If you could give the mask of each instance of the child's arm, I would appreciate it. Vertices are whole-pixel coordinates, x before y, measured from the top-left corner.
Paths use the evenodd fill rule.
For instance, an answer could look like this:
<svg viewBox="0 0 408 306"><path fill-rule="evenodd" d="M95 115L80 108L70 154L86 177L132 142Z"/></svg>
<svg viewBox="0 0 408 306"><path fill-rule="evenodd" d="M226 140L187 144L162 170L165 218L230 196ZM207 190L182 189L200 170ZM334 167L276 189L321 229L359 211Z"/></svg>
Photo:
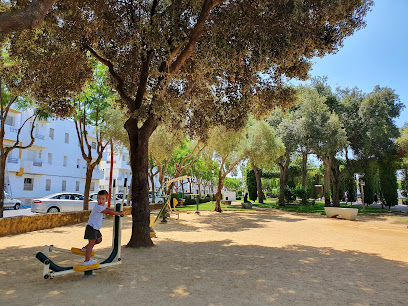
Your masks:
<svg viewBox="0 0 408 306"><path fill-rule="evenodd" d="M102 211L102 213L112 215L118 215L122 217L124 216L124 215L123 211L114 211L110 209L106 208Z"/></svg>

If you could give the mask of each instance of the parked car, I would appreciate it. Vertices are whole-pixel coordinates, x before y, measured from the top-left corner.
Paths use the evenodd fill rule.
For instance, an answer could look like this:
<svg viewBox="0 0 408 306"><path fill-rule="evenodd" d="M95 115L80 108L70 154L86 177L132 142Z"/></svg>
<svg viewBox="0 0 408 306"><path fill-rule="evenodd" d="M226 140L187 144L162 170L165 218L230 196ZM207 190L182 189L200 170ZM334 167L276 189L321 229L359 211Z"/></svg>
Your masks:
<svg viewBox="0 0 408 306"><path fill-rule="evenodd" d="M155 203L157 203L161 204L165 201L164 200L163 196L162 196L157 193L155 195ZM149 202L152 203L153 199L152 192L149 192Z"/></svg>
<svg viewBox="0 0 408 306"><path fill-rule="evenodd" d="M4 208L15 208L13 209L17 210L19 209L21 205L21 201L16 199L12 198L8 193L4 192Z"/></svg>
<svg viewBox="0 0 408 306"><path fill-rule="evenodd" d="M122 194L124 193L117 193L116 196L119 200L120 201L122 201L124 195ZM128 205L127 204L128 194L127 194L124 202L124 206ZM131 203L132 203L130 199L130 205L131 207Z"/></svg>
<svg viewBox="0 0 408 306"><path fill-rule="evenodd" d="M97 197L98 193L94 193L90 194L90 201L95 202L93 203L97 203ZM121 200L117 195L116 198L116 202L121 201ZM111 197L111 203L113 203L113 194Z"/></svg>
<svg viewBox="0 0 408 306"><path fill-rule="evenodd" d="M57 193L41 198L32 200L31 211L35 213L49 213L66 212L83 211L83 201L84 197L82 194L74 193ZM89 209L92 209L96 202L89 201Z"/></svg>

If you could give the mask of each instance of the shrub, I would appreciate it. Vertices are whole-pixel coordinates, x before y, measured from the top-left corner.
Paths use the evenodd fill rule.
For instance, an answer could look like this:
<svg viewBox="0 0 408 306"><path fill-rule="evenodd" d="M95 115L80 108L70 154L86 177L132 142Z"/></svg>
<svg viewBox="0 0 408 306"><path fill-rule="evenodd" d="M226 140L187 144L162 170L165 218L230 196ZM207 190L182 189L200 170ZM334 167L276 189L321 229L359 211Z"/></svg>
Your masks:
<svg viewBox="0 0 408 306"><path fill-rule="evenodd" d="M290 203L295 201L296 199L296 195L293 188L287 187L284 190L284 197L287 203Z"/></svg>
<svg viewBox="0 0 408 306"><path fill-rule="evenodd" d="M255 174L253 170L249 170L248 172L247 170L247 186L250 200L255 201L257 198L257 186Z"/></svg>

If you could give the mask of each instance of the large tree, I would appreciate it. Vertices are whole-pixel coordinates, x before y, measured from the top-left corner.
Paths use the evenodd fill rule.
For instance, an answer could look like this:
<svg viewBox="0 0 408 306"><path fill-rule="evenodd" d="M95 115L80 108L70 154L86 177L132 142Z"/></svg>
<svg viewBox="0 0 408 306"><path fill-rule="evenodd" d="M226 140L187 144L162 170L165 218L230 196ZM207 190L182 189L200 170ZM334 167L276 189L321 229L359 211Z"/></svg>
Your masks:
<svg viewBox="0 0 408 306"><path fill-rule="evenodd" d="M264 121L252 121L248 130L248 145L246 154L249 159L256 178L258 199L259 203L263 203L264 198L261 178L261 173L262 169L269 170L272 168L276 160L283 155L285 150L282 142L276 137L276 133L274 129Z"/></svg>
<svg viewBox="0 0 408 306"><path fill-rule="evenodd" d="M217 161L219 166L218 177L218 183L216 197L215 211L222 212L221 205L221 194L224 184L227 175L232 172L239 163L246 158L247 147L248 147L244 129L237 131L228 130L223 126L214 128L210 131L210 135L208 141L208 152L213 152L213 158Z"/></svg>
<svg viewBox="0 0 408 306"><path fill-rule="evenodd" d="M324 180L325 205L330 207L330 182L332 182L333 202L333 206L339 206L339 189L342 175L341 163L335 156L344 150L348 146L348 142L346 132L336 113L332 112L327 104L327 100L332 97L326 95L322 96L316 88L303 88L301 91L301 106L300 106L302 117L299 124L304 133L308 143L307 146L312 149L315 154L321 159L325 166L326 170Z"/></svg>
<svg viewBox="0 0 408 306"><path fill-rule="evenodd" d="M91 56L108 67L112 83L130 115L125 125L130 141L132 177L132 234L128 247L153 246L149 233L148 170L148 143L150 136L161 122L172 121L175 127L187 117L187 127L194 134L202 134L214 122L223 122L232 127L242 127L245 123L244 113L252 111L258 115L292 99L292 90L282 87L282 76L306 78L313 57L336 52L345 38L364 26L363 18L372 4L371 0L268 1L264 0L248 0L238 1L216 0L166 1L155 0L146 1L67 0L57 2L56 9L51 11L45 18L46 23L42 30L34 32L24 32L14 36L14 55L23 57L27 64L29 79L43 84L39 90L44 98L65 94L73 86L80 87L88 76L87 55ZM62 79L66 82L56 92L53 83ZM55 62L49 68L49 61L54 58ZM44 96L46 89L53 93Z"/></svg>

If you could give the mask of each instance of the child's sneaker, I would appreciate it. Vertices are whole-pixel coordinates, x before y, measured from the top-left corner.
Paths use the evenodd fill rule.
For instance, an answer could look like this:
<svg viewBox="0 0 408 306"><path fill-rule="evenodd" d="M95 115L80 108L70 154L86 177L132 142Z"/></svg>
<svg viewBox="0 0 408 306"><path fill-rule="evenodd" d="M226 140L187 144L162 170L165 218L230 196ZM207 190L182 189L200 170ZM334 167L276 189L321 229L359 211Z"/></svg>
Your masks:
<svg viewBox="0 0 408 306"><path fill-rule="evenodd" d="M82 247L81 250L81 251L86 252L86 247Z"/></svg>
<svg viewBox="0 0 408 306"><path fill-rule="evenodd" d="M92 265L97 263L97 262L91 259L90 260L83 263L84 267L86 265Z"/></svg>

